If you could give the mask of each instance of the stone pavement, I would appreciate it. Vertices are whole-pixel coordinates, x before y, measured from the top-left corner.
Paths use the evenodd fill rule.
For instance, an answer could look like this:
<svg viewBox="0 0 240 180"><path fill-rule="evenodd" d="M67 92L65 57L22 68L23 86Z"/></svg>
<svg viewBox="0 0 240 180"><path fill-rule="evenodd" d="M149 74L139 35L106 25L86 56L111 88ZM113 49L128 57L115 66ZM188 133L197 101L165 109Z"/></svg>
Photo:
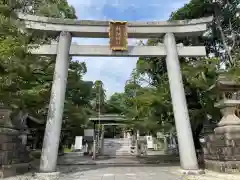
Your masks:
<svg viewBox="0 0 240 180"><path fill-rule="evenodd" d="M109 165L79 165L75 166L59 166L57 171L61 172L59 180L135 180L133 179L140 180L160 180L158 179L167 180L180 180L181 176L174 174L173 174L169 171L171 168L148 165L127 165L123 166ZM7 180L37 180L30 173L28 174L9 178L4 179Z"/></svg>
<svg viewBox="0 0 240 180"><path fill-rule="evenodd" d="M60 170L62 173L60 180L72 180L76 179L81 180L135 180L133 179L140 180L157 180L161 179L166 180L175 180L180 179L180 176L178 175L173 174L170 172L168 167L162 167L150 165L125 165L121 166L97 165L91 165L87 166L83 166L85 167L77 166L68 167L68 170L66 170L66 167L60 167Z"/></svg>
<svg viewBox="0 0 240 180"><path fill-rule="evenodd" d="M100 164L102 165L86 165L58 166L58 171L61 172L59 180L135 180L133 179L140 180L240 180L240 175L236 175L224 174L207 171L206 170L206 174L197 176L192 176L182 175L179 170L179 166L171 166L149 165L142 165L138 164L132 165L110 165L104 164L106 165ZM33 177L31 173L23 175L4 179L7 180L38 180Z"/></svg>
<svg viewBox="0 0 240 180"><path fill-rule="evenodd" d="M137 165L96 165L74 166L67 166L69 167L59 166L59 170L62 174L60 180L135 180L133 179L140 180L240 180L240 175L218 173L210 171L206 171L206 174L194 176L192 175L182 175L178 166L170 166L148 165L142 165Z"/></svg>
<svg viewBox="0 0 240 180"><path fill-rule="evenodd" d="M135 180L133 179L142 180L206 180L240 180L240 175L234 175L217 173L209 171L206 171L206 174L197 176L182 175L180 172L179 164L176 164L176 160L171 162L172 158L166 158L166 156L153 156L137 158L131 157L121 157L116 158L110 157L99 157L97 161L93 161L90 157L77 157L73 154L73 156L61 157L68 161L62 161L62 165L59 165L58 166L58 170L61 174L59 180ZM7 178L4 180L36 180L32 172L24 175ZM32 171L37 171L39 165L39 161L34 163L36 164L31 164L36 168ZM61 164L61 159L59 156L59 163ZM75 161L72 160L75 159Z"/></svg>

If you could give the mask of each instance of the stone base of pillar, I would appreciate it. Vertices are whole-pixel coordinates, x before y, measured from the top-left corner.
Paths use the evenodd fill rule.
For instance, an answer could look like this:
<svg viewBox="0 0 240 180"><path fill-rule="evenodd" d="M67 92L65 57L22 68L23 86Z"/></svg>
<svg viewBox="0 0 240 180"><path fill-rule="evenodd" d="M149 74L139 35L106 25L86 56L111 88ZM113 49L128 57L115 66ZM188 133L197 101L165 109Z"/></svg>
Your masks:
<svg viewBox="0 0 240 180"><path fill-rule="evenodd" d="M233 133L233 134L228 132L228 133L219 134L215 134L209 135L205 138L205 142L203 147L204 155L205 168L211 170L224 173L239 173L240 171L240 150L239 146L240 142L239 132L237 133ZM227 125L226 128L228 128Z"/></svg>
<svg viewBox="0 0 240 180"><path fill-rule="evenodd" d="M4 165L0 165L0 179L2 178L6 178L14 176L23 174L29 172L30 168L30 163L20 163L20 164Z"/></svg>
<svg viewBox="0 0 240 180"><path fill-rule="evenodd" d="M187 170L181 169L180 172L181 174L188 175L200 175L205 174L205 171L201 169L195 170Z"/></svg>
<svg viewBox="0 0 240 180"><path fill-rule="evenodd" d="M211 160L205 160L205 168L210 170L223 173L223 172L226 173L232 173L230 174L237 173L237 175L240 171L240 161L227 161Z"/></svg>
<svg viewBox="0 0 240 180"><path fill-rule="evenodd" d="M34 176L37 180L58 180L60 177L60 172L52 172L46 173L42 172L40 173L35 173Z"/></svg>

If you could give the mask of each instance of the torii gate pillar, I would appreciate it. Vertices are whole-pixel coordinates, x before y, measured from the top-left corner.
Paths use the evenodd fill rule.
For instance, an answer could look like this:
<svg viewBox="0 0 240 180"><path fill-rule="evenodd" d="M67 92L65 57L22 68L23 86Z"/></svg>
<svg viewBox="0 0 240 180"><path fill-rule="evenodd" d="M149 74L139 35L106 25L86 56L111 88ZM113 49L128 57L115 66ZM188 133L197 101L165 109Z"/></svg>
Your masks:
<svg viewBox="0 0 240 180"><path fill-rule="evenodd" d="M69 60L69 51L71 43L72 38L70 32L61 32L59 38L55 67L52 87L49 107L47 121L44 138L42 151L40 165L40 172L52 172L56 171L56 166L57 162L58 152L60 137L62 122L62 118L65 98L66 86L68 74Z"/></svg>
<svg viewBox="0 0 240 180"><path fill-rule="evenodd" d="M181 69L179 61L179 57L176 44L175 38L173 33L167 33L164 38L164 42L167 54L166 58L166 62L170 87L174 116L177 134L178 139L181 167L185 173L201 173L199 169L198 163L196 155L191 126L188 111L185 94L183 85Z"/></svg>

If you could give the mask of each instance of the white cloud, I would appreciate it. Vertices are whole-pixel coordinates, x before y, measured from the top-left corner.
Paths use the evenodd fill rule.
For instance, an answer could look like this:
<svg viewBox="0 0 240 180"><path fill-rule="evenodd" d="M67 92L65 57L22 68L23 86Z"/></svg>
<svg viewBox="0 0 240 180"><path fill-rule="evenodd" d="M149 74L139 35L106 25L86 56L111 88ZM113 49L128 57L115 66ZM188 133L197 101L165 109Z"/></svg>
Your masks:
<svg viewBox="0 0 240 180"><path fill-rule="evenodd" d="M69 4L75 8L78 19L99 20L107 20L111 19L112 15L115 17L113 13L120 14L123 19L125 15L128 16L127 12L130 12L130 16L134 16L133 19L142 20L165 20L169 17L170 13L190 0L173 0L167 1L149 0L146 5L146 0L131 0L131 4L129 0L68 0ZM84 78L86 80L102 80L107 91L107 95L108 97L115 92L119 92L123 91L126 80L128 80L132 71L136 65L137 58L103 57L73 57L77 60L86 62L88 71ZM78 44L91 45L107 45L109 41L108 39L79 38L76 38L72 40ZM135 45L138 41L135 39L129 39L129 44ZM142 15L141 13L151 13L151 16L147 16L147 14ZM108 12L109 7L115 11L113 12Z"/></svg>

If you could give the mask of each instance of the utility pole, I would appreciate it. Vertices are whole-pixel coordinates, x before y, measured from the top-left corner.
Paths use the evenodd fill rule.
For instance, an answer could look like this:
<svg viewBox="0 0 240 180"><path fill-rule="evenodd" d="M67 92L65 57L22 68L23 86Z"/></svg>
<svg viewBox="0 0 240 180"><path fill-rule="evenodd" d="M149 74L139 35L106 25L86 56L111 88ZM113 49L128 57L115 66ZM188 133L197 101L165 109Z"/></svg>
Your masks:
<svg viewBox="0 0 240 180"><path fill-rule="evenodd" d="M100 146L100 128L101 130L100 126L100 122L101 108L100 110L101 106L101 85L99 82L99 87L97 88L99 88L98 92L99 90L98 97L99 104L98 107L98 149Z"/></svg>
<svg viewBox="0 0 240 180"><path fill-rule="evenodd" d="M97 151L96 145L98 146L98 150L99 150L100 134L99 136L100 132L99 134L100 130L100 108L101 104L100 106L101 94L100 96L101 91L100 86L101 84L100 83L95 87L99 89L96 90L97 93L96 94L96 109L98 112L98 134L96 138L95 127L94 128L94 133L93 148L93 158L95 161L96 157L96 149ZM96 140L97 138L97 142L96 144Z"/></svg>

